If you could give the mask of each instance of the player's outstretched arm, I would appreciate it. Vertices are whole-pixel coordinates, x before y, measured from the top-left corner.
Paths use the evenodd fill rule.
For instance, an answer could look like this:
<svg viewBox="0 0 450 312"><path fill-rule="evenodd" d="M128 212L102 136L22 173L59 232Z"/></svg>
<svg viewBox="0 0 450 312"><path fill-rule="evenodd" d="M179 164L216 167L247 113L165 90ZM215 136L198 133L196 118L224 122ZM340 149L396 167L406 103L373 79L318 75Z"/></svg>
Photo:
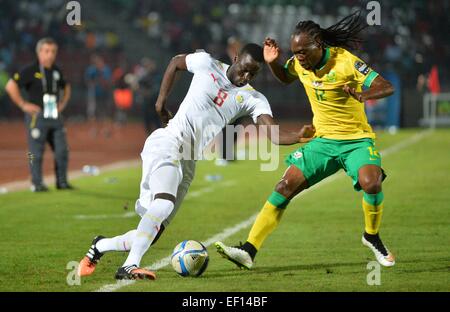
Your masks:
<svg viewBox="0 0 450 312"><path fill-rule="evenodd" d="M288 131L279 128L270 115L264 114L257 117L257 123L260 125L267 125L267 135L271 142L278 145L290 145L298 143L305 143L311 140L315 133L315 129L313 125L307 125L303 126L300 130L296 131ZM270 127L272 126L276 126L278 127Z"/></svg>
<svg viewBox="0 0 450 312"><path fill-rule="evenodd" d="M383 98L389 96L393 94L395 90L390 82L379 75L373 81L368 89L362 92L356 92L354 88L352 88L347 85L343 86L343 90L356 99L361 102L365 102L366 100Z"/></svg>
<svg viewBox="0 0 450 312"><path fill-rule="evenodd" d="M167 68L163 77L160 89L155 108L164 126L167 125L168 121L173 117L171 112L167 110L166 106L166 102L169 95L172 89L175 78L178 71L187 71L186 58L186 54L181 54L172 58Z"/></svg>
<svg viewBox="0 0 450 312"><path fill-rule="evenodd" d="M297 79L287 74L283 65L279 63L279 59L281 52L275 40L267 37L264 42L263 52L265 61L268 65L273 75L281 82L285 84L290 84Z"/></svg>
<svg viewBox="0 0 450 312"><path fill-rule="evenodd" d="M6 92L7 92L11 99L20 109L26 113L31 114L36 114L40 112L41 108L37 105L36 104L25 101L23 97L21 96L20 89L17 83L12 79L10 79L7 83L5 87Z"/></svg>

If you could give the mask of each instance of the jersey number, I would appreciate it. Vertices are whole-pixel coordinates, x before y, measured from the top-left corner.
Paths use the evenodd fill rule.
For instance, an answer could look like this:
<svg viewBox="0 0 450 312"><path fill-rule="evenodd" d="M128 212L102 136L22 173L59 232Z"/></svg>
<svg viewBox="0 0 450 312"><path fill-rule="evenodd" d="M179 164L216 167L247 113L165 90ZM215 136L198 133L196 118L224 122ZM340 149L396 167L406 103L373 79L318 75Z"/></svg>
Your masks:
<svg viewBox="0 0 450 312"><path fill-rule="evenodd" d="M223 89L219 89L217 96L214 99L214 103L220 107L222 106L228 95Z"/></svg>
<svg viewBox="0 0 450 312"><path fill-rule="evenodd" d="M372 147L367 147L367 150L368 148L370 154L370 158L374 157L376 158L380 158L380 155L378 151ZM376 159L372 159L370 160L374 160Z"/></svg>

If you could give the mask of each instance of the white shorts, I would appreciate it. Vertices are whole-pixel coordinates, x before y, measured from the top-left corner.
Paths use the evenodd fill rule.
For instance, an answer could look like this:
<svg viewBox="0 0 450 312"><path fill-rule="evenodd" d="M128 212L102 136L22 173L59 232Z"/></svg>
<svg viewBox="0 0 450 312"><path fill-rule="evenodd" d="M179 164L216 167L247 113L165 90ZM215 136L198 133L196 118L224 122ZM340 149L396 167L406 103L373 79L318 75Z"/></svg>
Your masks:
<svg viewBox="0 0 450 312"><path fill-rule="evenodd" d="M186 160L180 159L180 153L179 151L181 144L178 139L171 134L166 129L162 128L153 132L147 139L141 154L142 162L142 177L140 187L140 195L135 207L137 213L142 217L145 213L154 199L155 194L160 193L168 193L177 197L173 211L163 223L166 227L170 223L180 206L185 196L194 177L196 162L193 160ZM162 176L158 176L157 169L164 167L164 172L170 172L170 174Z"/></svg>

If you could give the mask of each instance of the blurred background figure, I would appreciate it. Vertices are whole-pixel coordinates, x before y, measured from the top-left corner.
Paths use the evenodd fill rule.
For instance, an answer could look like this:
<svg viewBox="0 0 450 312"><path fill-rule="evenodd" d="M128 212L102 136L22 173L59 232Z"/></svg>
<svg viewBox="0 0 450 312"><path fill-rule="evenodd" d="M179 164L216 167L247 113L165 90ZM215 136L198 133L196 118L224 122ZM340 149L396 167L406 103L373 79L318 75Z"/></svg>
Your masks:
<svg viewBox="0 0 450 312"><path fill-rule="evenodd" d="M133 104L133 91L130 85L130 79L126 78L134 78L129 74L123 73L114 83L114 89L113 94L115 110L115 124L117 129L125 125L127 121L127 113L131 108Z"/></svg>
<svg viewBox="0 0 450 312"><path fill-rule="evenodd" d="M112 124L113 108L111 89L112 87L112 73L111 69L100 55L95 54L91 56L91 62L85 72L85 78L87 89L87 120L94 123L92 135L97 136L97 125L100 121L102 125L101 130L102 134L108 137L111 135L112 129L111 122Z"/></svg>
<svg viewBox="0 0 450 312"><path fill-rule="evenodd" d="M52 0L35 1L23 0L3 0L0 15L0 57L8 73L13 73L15 64L30 62L32 56L29 52L39 37L53 33L60 46L60 61L71 77L74 104L69 108L72 118L96 120L102 101L106 101L109 92L109 110L114 107L113 103L111 69L117 67L125 58L131 69L140 67L140 60L145 57L153 60L159 66L168 63L170 56L179 53L204 49L219 60L228 63L239 43L262 42L267 35L280 42L284 59L290 56L289 37L297 21L310 19L326 28L353 10L362 9L364 14L370 13L366 8L368 1L336 0L331 7L325 0L309 1L280 1L276 0L258 1L216 1L198 0L189 2L183 1L95 1L79 0L83 11L82 26L68 26L65 19L64 2ZM400 128L418 126L422 113L422 92L417 90L418 77L429 73L433 65L438 66L441 94L450 91L450 59L450 44L444 29L450 29L450 21L446 15L450 8L449 0L424 1L418 0L400 0L395 2L381 1L381 24L368 27L365 31L360 57L368 62L374 68L384 68L396 74L401 84L400 103L396 103ZM281 118L289 119L300 116L307 121L312 115L306 104L306 97L300 88L293 88L288 92L281 86L275 84L272 76L265 70L253 84L256 89L270 89L267 95L270 101L276 108L275 113ZM128 119L142 119L140 87L135 100L139 104L127 111ZM184 90L174 90L170 104L182 101ZM389 115L381 108L385 104L377 103L381 119ZM101 60L91 61L90 55L99 55ZM188 86L187 79L181 78L181 85ZM89 96L86 100L86 85L89 89ZM17 117L16 112L11 110L12 117ZM380 119L380 126L384 127L384 121ZM85 70L89 66L89 76ZM132 69L132 74L140 75Z"/></svg>
<svg viewBox="0 0 450 312"><path fill-rule="evenodd" d="M441 91L438 66L437 65L433 65L429 73L424 74L420 74L417 79L417 87L418 91L427 91L435 95L440 93Z"/></svg>
<svg viewBox="0 0 450 312"><path fill-rule="evenodd" d="M121 135L120 129L126 124L127 120L127 113L132 107L134 99L133 92L133 85L135 85L135 78L133 74L127 73L128 67L125 59L119 66L114 69L113 76L113 89L114 111L115 111L114 118L114 125L115 133Z"/></svg>
<svg viewBox="0 0 450 312"><path fill-rule="evenodd" d="M232 36L228 38L227 43L227 47L226 49L229 60L228 61L230 65L233 61L235 57L236 57L242 46L242 45L241 41L236 37Z"/></svg>
<svg viewBox="0 0 450 312"><path fill-rule="evenodd" d="M138 104L142 109L142 113L145 130L148 135L156 129L162 126L155 109L155 105L159 92L160 84L162 77L156 66L155 61L149 58L142 58L135 71L138 83L137 94L137 100Z"/></svg>
<svg viewBox="0 0 450 312"><path fill-rule="evenodd" d="M5 88L7 83L9 79L9 75L7 71L6 70L6 65L2 62L0 60L0 120L5 120L6 122L10 116L10 110L11 112L10 104L8 100L7 95Z"/></svg>
<svg viewBox="0 0 450 312"><path fill-rule="evenodd" d="M8 77L35 59L34 47L39 39L48 36L53 37L58 43L58 62L70 80L72 89L71 104L65 112L68 127L84 131L69 131L75 138L70 140L73 149L79 144L83 153L72 153L71 164L76 170L75 160L82 162L86 144L94 144L103 151L111 147L112 137L118 128L122 134L133 138L146 135L160 126L154 110L155 97L161 80L160 68L164 68L173 55L203 49L220 61L230 63L239 45L251 42L262 43L266 35L276 39L282 50L282 59L291 57L289 38L296 24L301 20L312 20L326 27L359 8L363 14L368 14L367 5L371 0L334 0L332 7L327 0L250 0L212 1L207 0L185 1L141 1L79 0L82 10L81 26L71 26L67 24L66 0L2 0L0 16L0 68L0 87L5 84L5 72ZM450 2L446 0L425 1L419 0L402 0L394 1L380 0L381 25L369 26L363 33L364 41L360 51L352 51L395 83L396 93L386 100L366 103L368 117L380 130L424 126L425 99L431 95L437 102L429 107L435 107L440 121L439 125L450 126L450 105L446 97L450 92L450 43L445 29L450 29ZM283 86L277 83L268 69L264 68L252 84L256 89L263 90L272 106L274 114L283 122L310 122L312 115L302 88ZM0 89L0 125L8 129L22 117L21 112ZM169 99L168 107L174 114L185 93L191 79L187 76L180 78ZM141 139L136 139L136 151L141 148ZM0 142L0 150L6 150L5 143ZM227 158L225 148L221 153L223 159ZM119 155L118 147L111 155ZM11 158L3 163L12 163Z"/></svg>
<svg viewBox="0 0 450 312"><path fill-rule="evenodd" d="M28 137L29 161L32 178L32 191L37 192L49 191L43 181L42 172L42 163L45 146L48 142L53 151L55 159L56 189L73 189L67 180L68 154L68 149L65 130L61 114L64 110L70 98L71 92L70 84L65 81L62 71L54 64L56 59L58 46L52 38L47 37L38 41L36 47L37 61L25 66L21 71L14 73L6 86L6 90L14 103L25 113L25 122ZM20 92L21 87L26 90L28 96L25 100Z"/></svg>

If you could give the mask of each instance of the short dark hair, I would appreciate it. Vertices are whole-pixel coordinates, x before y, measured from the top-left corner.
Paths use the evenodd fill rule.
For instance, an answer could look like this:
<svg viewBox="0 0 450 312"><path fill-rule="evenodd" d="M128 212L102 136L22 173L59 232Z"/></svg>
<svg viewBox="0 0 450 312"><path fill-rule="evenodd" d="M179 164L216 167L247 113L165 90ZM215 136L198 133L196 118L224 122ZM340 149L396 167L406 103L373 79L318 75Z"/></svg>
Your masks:
<svg viewBox="0 0 450 312"><path fill-rule="evenodd" d="M36 53L39 53L40 50L44 44L56 45L57 47L57 43L53 38L49 37L44 37L37 42L36 47Z"/></svg>
<svg viewBox="0 0 450 312"><path fill-rule="evenodd" d="M260 63L264 62L263 49L262 47L257 44L253 43L248 43L250 44L247 44L240 50L239 55L240 56L244 54L248 54L249 55L256 61Z"/></svg>

